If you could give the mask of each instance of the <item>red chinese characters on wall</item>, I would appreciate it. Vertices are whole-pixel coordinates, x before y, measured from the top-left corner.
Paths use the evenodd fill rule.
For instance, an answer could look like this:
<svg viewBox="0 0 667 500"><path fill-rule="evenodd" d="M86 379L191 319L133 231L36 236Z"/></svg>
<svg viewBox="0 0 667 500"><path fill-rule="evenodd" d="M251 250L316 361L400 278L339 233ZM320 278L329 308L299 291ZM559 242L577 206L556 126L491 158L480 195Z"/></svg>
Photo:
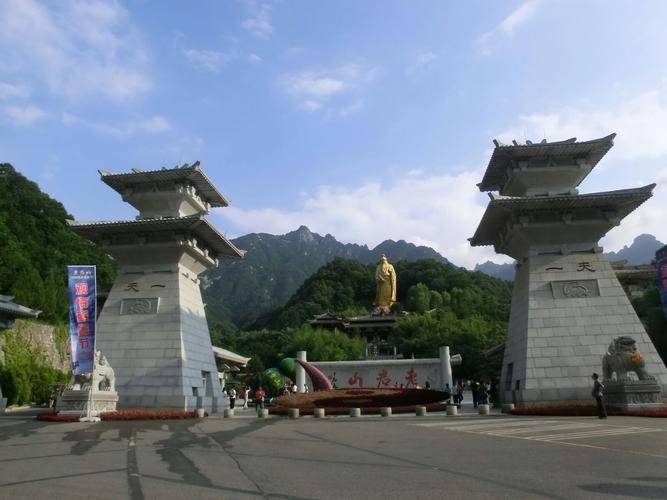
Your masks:
<svg viewBox="0 0 667 500"><path fill-rule="evenodd" d="M386 387L390 385L391 380L388 375L387 371L386 369L379 372L376 379L378 383L377 387L379 388L382 386Z"/></svg>
<svg viewBox="0 0 667 500"><path fill-rule="evenodd" d="M348 385L353 386L358 385L358 387L363 387L363 381L362 377L359 376L358 372L355 372L353 376L351 376L348 380Z"/></svg>
<svg viewBox="0 0 667 500"><path fill-rule="evenodd" d="M405 387L408 388L412 386L414 388L417 384L418 373L414 370L414 367L411 367L409 371L407 373L405 378L406 382Z"/></svg>

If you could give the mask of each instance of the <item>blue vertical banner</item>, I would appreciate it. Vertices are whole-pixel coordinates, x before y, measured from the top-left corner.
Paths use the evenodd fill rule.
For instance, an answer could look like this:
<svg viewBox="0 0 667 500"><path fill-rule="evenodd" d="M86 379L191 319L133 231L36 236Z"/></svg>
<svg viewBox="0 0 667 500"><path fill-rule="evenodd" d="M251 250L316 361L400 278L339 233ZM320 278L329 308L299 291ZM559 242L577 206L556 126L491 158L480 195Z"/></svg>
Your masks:
<svg viewBox="0 0 667 500"><path fill-rule="evenodd" d="M96 266L68 266L69 309L71 352L74 375L93 373L95 346L96 306Z"/></svg>
<svg viewBox="0 0 667 500"><path fill-rule="evenodd" d="M665 317L667 317L667 245L664 246L656 252L656 262L658 277L658 284Z"/></svg>

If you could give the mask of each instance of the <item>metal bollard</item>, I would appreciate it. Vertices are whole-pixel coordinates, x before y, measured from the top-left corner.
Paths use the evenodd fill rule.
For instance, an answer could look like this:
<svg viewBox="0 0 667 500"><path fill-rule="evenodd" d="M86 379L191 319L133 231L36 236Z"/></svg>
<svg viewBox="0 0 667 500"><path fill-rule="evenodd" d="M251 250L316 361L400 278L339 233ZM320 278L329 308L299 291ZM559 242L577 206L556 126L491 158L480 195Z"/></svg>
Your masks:
<svg viewBox="0 0 667 500"><path fill-rule="evenodd" d="M416 416L426 416L427 414L427 410L425 406L416 406Z"/></svg>
<svg viewBox="0 0 667 500"><path fill-rule="evenodd" d="M269 410L267 409L260 409L258 413L258 418L268 418L269 416Z"/></svg>
<svg viewBox="0 0 667 500"><path fill-rule="evenodd" d="M321 418L325 417L325 409L323 408L315 408L314 411L313 416L316 418Z"/></svg>
<svg viewBox="0 0 667 500"><path fill-rule="evenodd" d="M388 417L392 416L392 408L390 407L382 407L381 410L381 416L384 417Z"/></svg>
<svg viewBox="0 0 667 500"><path fill-rule="evenodd" d="M350 411L350 417L359 417L361 416L361 412L360 408L351 408Z"/></svg>
<svg viewBox="0 0 667 500"><path fill-rule="evenodd" d="M228 408L224 410L224 418L233 418L234 416L234 409L232 409Z"/></svg>
<svg viewBox="0 0 667 500"><path fill-rule="evenodd" d="M486 404L481 404L479 405L478 406L478 413L481 415L490 415L490 405Z"/></svg>
<svg viewBox="0 0 667 500"><path fill-rule="evenodd" d="M288 411L288 417L291 419L295 419L299 418L299 409L297 408L289 408Z"/></svg>
<svg viewBox="0 0 667 500"><path fill-rule="evenodd" d="M458 414L458 409L456 405L448 405L446 408L446 414L449 416L457 416Z"/></svg>

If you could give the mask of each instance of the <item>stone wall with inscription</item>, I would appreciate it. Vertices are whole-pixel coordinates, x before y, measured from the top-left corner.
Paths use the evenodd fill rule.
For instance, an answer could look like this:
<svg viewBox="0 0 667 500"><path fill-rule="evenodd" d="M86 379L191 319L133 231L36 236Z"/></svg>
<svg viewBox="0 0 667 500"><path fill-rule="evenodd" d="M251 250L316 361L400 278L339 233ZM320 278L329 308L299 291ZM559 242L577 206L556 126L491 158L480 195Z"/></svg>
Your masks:
<svg viewBox="0 0 667 500"><path fill-rule="evenodd" d="M580 401L590 403L590 377L593 372L601 372L601 359L613 338L624 334L634 338L645 359L648 372L658 378L660 384L667 389L667 369L662 362L616 277L615 272L602 253L573 253L567 254L531 255L517 270L511 315L501 383L506 401L525 402L555 401L569 402Z"/></svg>

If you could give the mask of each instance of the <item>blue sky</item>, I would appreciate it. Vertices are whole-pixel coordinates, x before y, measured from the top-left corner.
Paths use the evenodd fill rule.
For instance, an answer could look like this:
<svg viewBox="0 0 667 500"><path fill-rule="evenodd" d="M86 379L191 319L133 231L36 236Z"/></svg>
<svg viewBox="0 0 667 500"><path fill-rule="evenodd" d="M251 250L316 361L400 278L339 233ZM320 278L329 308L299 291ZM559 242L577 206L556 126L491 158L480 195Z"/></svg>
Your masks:
<svg viewBox="0 0 667 500"><path fill-rule="evenodd" d="M584 141L617 132L616 145L582 185L581 193L658 183L654 197L604 238L605 249L616 250L644 231L666 242L667 160L667 2L534 0L498 2L394 1L172 1L98 2L0 0L0 161L11 163L82 220L133 218L136 212L100 181L96 170L125 171L133 167L152 169L200 160L205 171L233 204L210 215L216 226L230 237L252 232L286 233L304 223L317 233L330 233L342 241L374 245L389 237L432 246L454 262L469 267L484 260L507 261L489 248L471 249L465 239L473 234L489 198L476 190L492 150L492 140L560 140L575 136Z"/></svg>

